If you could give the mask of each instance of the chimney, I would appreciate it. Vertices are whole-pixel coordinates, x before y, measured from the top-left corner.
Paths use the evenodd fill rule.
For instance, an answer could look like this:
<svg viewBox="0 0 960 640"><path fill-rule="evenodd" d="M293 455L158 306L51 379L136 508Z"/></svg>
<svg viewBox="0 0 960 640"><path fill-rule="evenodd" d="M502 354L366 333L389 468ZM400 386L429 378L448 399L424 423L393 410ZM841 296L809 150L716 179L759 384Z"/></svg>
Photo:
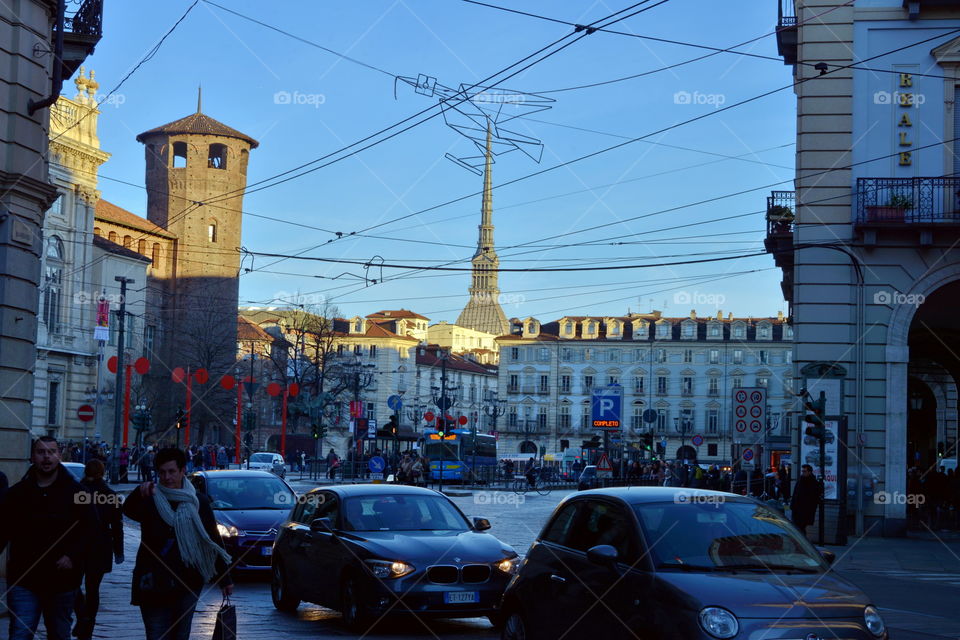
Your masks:
<svg viewBox="0 0 960 640"><path fill-rule="evenodd" d="M692 319L696 319L697 317L695 309L692 309L690 313L690 318Z"/></svg>
<svg viewBox="0 0 960 640"><path fill-rule="evenodd" d="M717 311L716 320L718 321L722 321L722 311L720 310Z"/></svg>
<svg viewBox="0 0 960 640"><path fill-rule="evenodd" d="M784 315L782 310L778 310L777 315L777 319L782 322L784 318Z"/></svg>

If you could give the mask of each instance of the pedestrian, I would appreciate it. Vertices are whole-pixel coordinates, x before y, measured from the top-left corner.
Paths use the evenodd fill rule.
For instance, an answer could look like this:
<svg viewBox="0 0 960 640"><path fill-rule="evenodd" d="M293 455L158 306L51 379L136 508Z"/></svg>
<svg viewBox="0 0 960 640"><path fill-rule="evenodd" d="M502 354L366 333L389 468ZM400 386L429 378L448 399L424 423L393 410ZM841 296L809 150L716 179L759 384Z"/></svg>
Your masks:
<svg viewBox="0 0 960 640"><path fill-rule="evenodd" d="M812 465L804 464L801 468L801 474L796 483L793 492L791 503L791 517L794 524L805 537L806 528L814 523L816 512L821 500L821 489L820 484L813 474Z"/></svg>
<svg viewBox="0 0 960 640"><path fill-rule="evenodd" d="M225 470L227 467L227 457L226 448L222 445L220 445L217 450L216 457L217 470Z"/></svg>
<svg viewBox="0 0 960 640"><path fill-rule="evenodd" d="M217 581L225 598L233 593L233 583L229 573L231 558L224 548L208 498L197 495L192 483L186 480L186 457L182 449L166 448L157 452L156 461L159 483L147 482L132 491L124 502L123 514L140 523L141 539L133 572L131 604L140 607L147 640L188 640L200 591L205 583Z"/></svg>
<svg viewBox="0 0 960 640"><path fill-rule="evenodd" d="M331 448L326 459L328 471L328 479L333 480L335 479L337 469L340 465L340 459L333 448Z"/></svg>
<svg viewBox="0 0 960 640"><path fill-rule="evenodd" d="M120 496L107 485L103 478L105 469L104 464L96 459L86 462L84 474L81 484L92 496L92 503L97 516L96 529L90 539L90 549L84 568L84 587L82 591L78 589L74 607L77 619L73 634L80 640L91 640L100 603L100 585L105 574L112 571L113 561L120 565L124 560L122 512Z"/></svg>
<svg viewBox="0 0 960 640"><path fill-rule="evenodd" d="M128 470L130 458L128 447L122 447L118 458L119 472L119 483L129 483L128 474Z"/></svg>
<svg viewBox="0 0 960 640"><path fill-rule="evenodd" d="M95 517L89 495L61 463L59 444L53 436L40 436L31 444L31 466L21 481L10 487L0 509L0 521L6 525L0 531L0 552L10 544L6 573L10 640L30 640L34 637L42 615L48 640L70 640L71 620L76 592L80 585L90 537L95 525Z"/></svg>

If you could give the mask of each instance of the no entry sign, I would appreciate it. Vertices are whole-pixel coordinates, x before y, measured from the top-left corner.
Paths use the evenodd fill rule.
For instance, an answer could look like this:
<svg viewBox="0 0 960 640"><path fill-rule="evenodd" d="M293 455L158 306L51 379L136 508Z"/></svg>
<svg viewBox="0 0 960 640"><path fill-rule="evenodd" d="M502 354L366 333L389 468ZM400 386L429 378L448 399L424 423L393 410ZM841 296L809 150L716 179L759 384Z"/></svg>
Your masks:
<svg viewBox="0 0 960 640"><path fill-rule="evenodd" d="M77 415L79 419L83 422L89 422L94 418L95 414L95 410L93 406L85 404L80 406L77 410Z"/></svg>

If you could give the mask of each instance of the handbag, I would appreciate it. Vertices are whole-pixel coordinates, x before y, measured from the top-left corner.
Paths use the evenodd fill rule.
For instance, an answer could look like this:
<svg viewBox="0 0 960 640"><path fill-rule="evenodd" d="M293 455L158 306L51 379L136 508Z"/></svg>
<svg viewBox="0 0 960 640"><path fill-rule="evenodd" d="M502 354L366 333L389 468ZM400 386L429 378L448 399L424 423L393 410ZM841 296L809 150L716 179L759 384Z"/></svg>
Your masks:
<svg viewBox="0 0 960 640"><path fill-rule="evenodd" d="M230 602L229 597L224 597L219 610L217 613L213 635L213 640L236 640L237 636L236 631L236 610L234 605Z"/></svg>

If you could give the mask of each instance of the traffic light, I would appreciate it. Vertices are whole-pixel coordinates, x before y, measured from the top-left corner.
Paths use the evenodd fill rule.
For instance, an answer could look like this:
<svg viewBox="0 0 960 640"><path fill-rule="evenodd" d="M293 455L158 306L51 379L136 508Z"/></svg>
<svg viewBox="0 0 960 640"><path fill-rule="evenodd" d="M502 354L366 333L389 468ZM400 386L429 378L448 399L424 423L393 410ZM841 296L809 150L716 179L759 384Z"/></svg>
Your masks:
<svg viewBox="0 0 960 640"><path fill-rule="evenodd" d="M325 425L313 423L312 426L312 434L314 439L324 438L326 435L327 429Z"/></svg>
<svg viewBox="0 0 960 640"><path fill-rule="evenodd" d="M182 428L184 424L185 420L185 413L182 409L178 409L175 416L175 423L178 430Z"/></svg>
<svg viewBox="0 0 960 640"><path fill-rule="evenodd" d="M391 416L385 426L385 429L394 437L398 435L399 427L395 416Z"/></svg>
<svg viewBox="0 0 960 640"><path fill-rule="evenodd" d="M653 451L653 433L641 434L641 445L644 450L649 451Z"/></svg>
<svg viewBox="0 0 960 640"><path fill-rule="evenodd" d="M937 442L937 457L940 458L944 458L945 446L944 442Z"/></svg>
<svg viewBox="0 0 960 640"><path fill-rule="evenodd" d="M824 422L826 401L824 392L821 392L820 398L816 401L805 400L804 405L807 412L804 420L808 425L805 430L805 435L811 436L824 443L826 437L826 427Z"/></svg>
<svg viewBox="0 0 960 640"><path fill-rule="evenodd" d="M446 425L446 420L442 417L437 417L437 432L440 439L442 439L445 437Z"/></svg>

